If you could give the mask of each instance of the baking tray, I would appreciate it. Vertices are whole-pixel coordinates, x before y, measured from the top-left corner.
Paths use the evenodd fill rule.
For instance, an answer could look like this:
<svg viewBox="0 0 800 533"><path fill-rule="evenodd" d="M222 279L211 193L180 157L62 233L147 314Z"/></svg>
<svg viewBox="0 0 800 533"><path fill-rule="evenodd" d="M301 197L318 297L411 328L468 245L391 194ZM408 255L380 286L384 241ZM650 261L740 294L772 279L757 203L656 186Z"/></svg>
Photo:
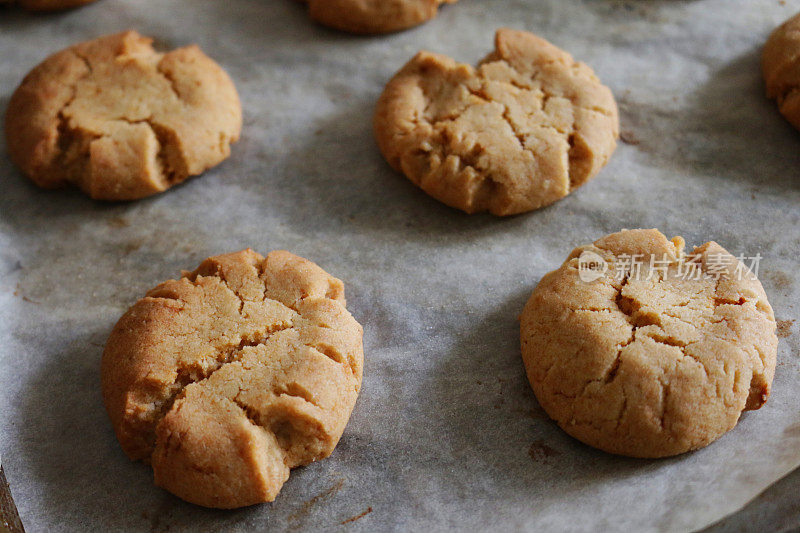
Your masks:
<svg viewBox="0 0 800 533"><path fill-rule="evenodd" d="M438 19L410 31L382 37L357 37L324 29L309 21L302 4L288 0L102 0L86 8L42 17L0 10L0 110L26 72L51 53L76 42L133 27L167 49L196 42L227 69L241 93L245 120L242 138L224 164L164 194L134 203L96 203L73 191L41 191L25 181L0 146L0 452L20 514L29 531L322 529L387 530L514 529L683 531L704 528L745 507L716 528L746 528L753 516L771 516L769 524L797 526L797 514L780 491L757 496L800 464L800 401L797 312L800 243L800 137L764 97L758 56L769 31L800 7L775 0L616 1L592 0L464 0L442 9ZM212 255L247 247L263 252L284 248L314 261L346 283L348 307L365 328L364 387L341 443L330 458L294 471L275 503L234 511L212 511L188 504L153 486L151 469L124 457L105 415L98 382L102 347L116 319L149 288ZM760 275L780 323L781 342L773 395L762 411L746 413L733 431L702 451L657 462L612 457L575 442L548 420L529 389L520 360L517 317L533 286L574 248L620 228L655 227L695 245L714 239L735 254L761 255ZM517 217L467 216L432 200L388 167L376 148L370 128L374 104L388 78L421 48L473 63L491 51L494 30L502 25L534 31L590 64L615 93L621 110L622 142L607 168L595 179L556 205Z"/></svg>

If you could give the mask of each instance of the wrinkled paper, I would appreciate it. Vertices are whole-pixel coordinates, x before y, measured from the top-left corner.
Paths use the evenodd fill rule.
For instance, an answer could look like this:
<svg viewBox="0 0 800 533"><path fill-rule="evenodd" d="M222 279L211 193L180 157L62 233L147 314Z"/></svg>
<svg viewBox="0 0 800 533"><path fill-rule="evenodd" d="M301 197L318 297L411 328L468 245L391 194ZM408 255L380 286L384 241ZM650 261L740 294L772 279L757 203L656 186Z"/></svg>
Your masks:
<svg viewBox="0 0 800 533"><path fill-rule="evenodd" d="M758 56L769 31L800 7L775 0L616 1L588 0L465 0L442 8L439 18L414 30L382 37L358 37L324 29L308 21L303 4L289 0L102 0L84 9L35 17L10 9L0 10L0 110L27 71L51 53L82 40L134 27L167 48L197 43L228 70L241 94L245 119L242 138L224 164L164 194L133 203L98 203L74 191L42 191L26 182L0 147L0 449L20 514L29 531L104 529L170 531L332 528L379 529L682 530L701 528L735 511L800 464L800 380L798 315L800 234L800 136L764 97ZM152 286L198 265L204 257L249 247L262 253L283 248L310 259L345 282L349 309L365 327L364 387L341 442L329 459L295 470L274 503L233 511L213 511L187 504L153 485L150 467L125 458L106 418L99 387L99 364L104 343L116 319ZM782 328L773 396L762 410L745 414L734 430L704 450L667 460L633 460L604 454L572 440L542 413L527 383L520 357L517 315L541 275L558 267L572 249L616 230L656 226L669 236L683 235L692 247L714 239L736 255L761 256L760 275ZM494 30L501 25L536 32L588 63L614 92L620 105L623 141L601 175L554 206L518 217L467 216L428 197L388 167L374 144L370 115L385 82L420 48L474 63L492 50Z"/></svg>

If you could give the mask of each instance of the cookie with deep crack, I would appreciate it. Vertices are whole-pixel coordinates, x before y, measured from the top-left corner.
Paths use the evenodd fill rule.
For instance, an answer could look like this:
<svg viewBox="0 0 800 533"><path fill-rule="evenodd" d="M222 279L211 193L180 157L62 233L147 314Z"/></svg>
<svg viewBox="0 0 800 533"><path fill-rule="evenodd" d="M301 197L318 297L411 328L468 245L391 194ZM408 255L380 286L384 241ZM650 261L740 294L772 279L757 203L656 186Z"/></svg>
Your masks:
<svg viewBox="0 0 800 533"><path fill-rule="evenodd" d="M532 294L521 315L521 337L522 355L529 380L542 407L567 433L589 445L612 453L637 457L666 457L704 447L734 427L743 411L761 408L768 398L776 364L777 340L775 318L762 286L748 267L713 241L686 253L680 236L670 241L657 230L629 230L609 235L591 245L576 248L559 269L544 276Z"/></svg>
<svg viewBox="0 0 800 533"><path fill-rule="evenodd" d="M71 184L79 187L93 198L107 200L133 200L161 192L218 164L229 156L231 144L238 139L242 123L240 102L234 85L222 68L194 45L163 53L154 50L150 39L129 31L75 45L51 56L27 75L9 102L5 128L9 155L33 182L44 188L56 188Z"/></svg>
<svg viewBox="0 0 800 533"><path fill-rule="evenodd" d="M800 14L797 14L777 28L770 36L763 51L762 60L762 67L768 97L777 101L781 114L798 129L800 129Z"/></svg>
<svg viewBox="0 0 800 533"><path fill-rule="evenodd" d="M389 164L430 195L448 205L470 213L485 211L498 215L511 215L543 207L562 198L593 177L608 161L616 146L619 128L617 107L611 91L601 83L587 65L574 61L570 55L533 34L501 28L496 35L495 51L474 68L438 54L421 51L393 77L380 97L375 114L374 127L378 145Z"/></svg>
<svg viewBox="0 0 800 533"><path fill-rule="evenodd" d="M453 3L458 0L303 0L308 2L310 16L318 22L332 28L352 33L363 34L376 34L389 33L407 29L427 21L435 17L440 6L445 3Z"/></svg>
<svg viewBox="0 0 800 533"><path fill-rule="evenodd" d="M215 508L233 508L274 500L293 468L330 456L343 432L361 387L363 358L362 328L346 309L343 284L311 262L284 251L271 252L266 258L250 250L208 258L194 271L156 286L124 314L110 334L102 359L102 388L106 407L121 446L129 458L151 463L157 484L189 502Z"/></svg>

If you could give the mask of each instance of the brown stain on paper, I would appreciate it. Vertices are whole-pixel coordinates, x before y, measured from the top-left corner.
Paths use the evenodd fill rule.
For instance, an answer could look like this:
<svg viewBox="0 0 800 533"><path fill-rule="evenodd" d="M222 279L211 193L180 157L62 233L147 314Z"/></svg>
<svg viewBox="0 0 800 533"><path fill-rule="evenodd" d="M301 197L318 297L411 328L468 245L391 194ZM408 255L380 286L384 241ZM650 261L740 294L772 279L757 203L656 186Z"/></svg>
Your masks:
<svg viewBox="0 0 800 533"><path fill-rule="evenodd" d="M529 456L536 462L543 462L550 458L556 457L561 455L562 453L541 441L533 441L529 449Z"/></svg>
<svg viewBox="0 0 800 533"><path fill-rule="evenodd" d="M763 277L772 283L776 289L784 291L791 288L793 284L792 278L784 272L779 270L765 270Z"/></svg>
<svg viewBox="0 0 800 533"><path fill-rule="evenodd" d="M328 499L335 495L344 485L344 479L339 479L331 486L302 504L302 506L295 512L288 516L288 521L296 525L307 517L312 509L315 505Z"/></svg>
<svg viewBox="0 0 800 533"><path fill-rule="evenodd" d="M346 525L346 524L354 522L362 518L373 511L372 507L371 506L366 509L366 510L359 514L352 517L341 522L340 521L340 525Z"/></svg>
<svg viewBox="0 0 800 533"><path fill-rule="evenodd" d="M796 320L792 319L790 320L776 320L777 330L777 336L780 338L788 338L791 334L791 329Z"/></svg>
<svg viewBox="0 0 800 533"><path fill-rule="evenodd" d="M622 142L629 145L636 146L642 143L641 142L632 131L628 130L622 130L619 137Z"/></svg>

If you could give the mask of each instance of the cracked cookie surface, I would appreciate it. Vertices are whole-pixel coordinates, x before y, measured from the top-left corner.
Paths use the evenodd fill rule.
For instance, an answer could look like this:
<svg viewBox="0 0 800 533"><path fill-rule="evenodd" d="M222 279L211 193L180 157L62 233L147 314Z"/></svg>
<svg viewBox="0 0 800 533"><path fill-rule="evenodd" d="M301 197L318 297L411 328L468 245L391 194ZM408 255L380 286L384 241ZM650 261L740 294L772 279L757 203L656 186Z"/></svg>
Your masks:
<svg viewBox="0 0 800 533"><path fill-rule="evenodd" d="M800 13L785 22L772 33L765 46L762 57L762 67L768 97L777 101L781 114L798 129L800 129Z"/></svg>
<svg viewBox="0 0 800 533"><path fill-rule="evenodd" d="M58 188L72 183L93 198L107 200L133 200L161 192L218 164L229 156L231 143L238 140L241 127L241 107L235 87L226 72L194 45L163 53L155 52L150 40L131 30L75 45L51 56L29 73L11 98L6 117L6 136L10 156L29 178L43 188Z"/></svg>
<svg viewBox="0 0 800 533"><path fill-rule="evenodd" d="M329 27L353 33L364 34L388 33L403 30L420 24L435 17L440 6L445 3L453 3L458 0L303 0L308 3L310 16L318 22Z"/></svg>
<svg viewBox="0 0 800 533"><path fill-rule="evenodd" d="M615 150L619 127L617 107L611 91L600 82L588 66L575 60L567 53L533 34L501 28L496 34L495 50L476 67L457 63L448 57L423 51L419 53L392 78L379 99L374 120L375 135L380 149L390 165L430 195L448 205L470 213L488 211L496 215L513 215L546 206L562 198L597 174Z"/></svg>
<svg viewBox="0 0 800 533"><path fill-rule="evenodd" d="M340 438L360 391L363 361L362 328L346 309L343 284L313 263L284 251L272 252L265 258L250 250L208 258L195 271L156 286L118 321L108 340L102 359L102 386L106 407L121 446L130 459L151 462L156 484L190 502L209 507L234 508L274 500L291 469L329 456Z"/></svg>
<svg viewBox="0 0 800 533"><path fill-rule="evenodd" d="M669 242L658 230L630 230L616 233L573 251L561 268L544 276L532 294L521 315L521 350L527 374L540 405L566 432L585 443L611 453L637 457L662 457L675 455L708 445L736 425L742 411L761 408L769 395L776 362L777 342L775 317L761 284L743 264L713 241L685 254L683 240L678 237ZM579 270L580 257L589 251L608 265L628 263L613 275L606 274L591 282L582 281ZM628 258L638 256L639 269Z"/></svg>

